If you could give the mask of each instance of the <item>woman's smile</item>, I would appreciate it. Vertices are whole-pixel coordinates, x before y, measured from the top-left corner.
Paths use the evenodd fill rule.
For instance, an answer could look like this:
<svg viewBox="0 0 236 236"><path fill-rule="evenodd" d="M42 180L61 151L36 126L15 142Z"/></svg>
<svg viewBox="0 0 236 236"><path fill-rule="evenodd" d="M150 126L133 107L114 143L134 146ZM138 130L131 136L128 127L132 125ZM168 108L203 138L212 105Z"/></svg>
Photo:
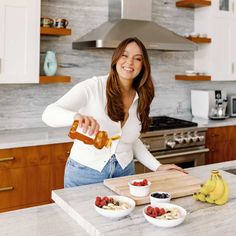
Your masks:
<svg viewBox="0 0 236 236"><path fill-rule="evenodd" d="M132 80L136 78L140 72L142 68L143 64L143 59L142 52L139 46L134 42L128 44L125 49L124 51L118 60L116 64L116 69L120 79L123 80L128 80L126 79Z"/></svg>

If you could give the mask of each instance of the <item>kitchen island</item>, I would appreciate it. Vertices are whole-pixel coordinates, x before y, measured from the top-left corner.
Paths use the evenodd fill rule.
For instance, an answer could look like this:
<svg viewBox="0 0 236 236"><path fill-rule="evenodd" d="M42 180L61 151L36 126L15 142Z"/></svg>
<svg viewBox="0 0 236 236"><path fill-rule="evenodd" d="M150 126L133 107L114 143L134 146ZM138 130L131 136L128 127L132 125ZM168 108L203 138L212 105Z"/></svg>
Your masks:
<svg viewBox="0 0 236 236"><path fill-rule="evenodd" d="M93 207L94 200L96 196L114 195L114 193L102 184L97 184L58 190L53 191L52 195L57 205L53 204L4 213L0 214L0 219L1 235L28 235L32 229L31 235L43 236L76 235L86 235L85 231L92 235L132 235L136 236L141 235L200 235L234 235L236 230L235 217L236 219L236 176L223 170L236 168L236 161L226 162L203 166L187 169L190 174L203 180L209 179L210 171L214 169L219 169L221 174L229 184L231 192L229 202L222 206L218 206L200 202L195 200L190 196L171 200L172 203L177 204L185 208L189 213L182 225L172 228L159 228L152 225L145 220L142 214L143 206L137 206L130 216L117 220L113 220L102 217L97 213ZM35 212L42 212L36 215ZM85 230L83 233L81 227ZM20 227L23 227L20 232Z"/></svg>
<svg viewBox="0 0 236 236"><path fill-rule="evenodd" d="M183 224L174 228L158 228L152 225L145 220L142 214L143 206L137 206L130 216L119 220L113 220L102 217L94 210L93 205L95 198L98 195L103 196L115 194L102 184L98 184L67 189L53 191L52 196L56 203L82 227L91 235L158 235L210 235L234 235L236 228L234 221L236 214L236 176L222 170L225 169L236 168L236 161L231 161L217 164L197 167L189 169L190 174L203 180L203 181L209 178L211 169L220 169L221 174L229 184L231 192L230 201L226 204L222 206L218 206L200 202L195 200L190 196L172 200L171 202L179 205L185 208L189 214L187 216Z"/></svg>

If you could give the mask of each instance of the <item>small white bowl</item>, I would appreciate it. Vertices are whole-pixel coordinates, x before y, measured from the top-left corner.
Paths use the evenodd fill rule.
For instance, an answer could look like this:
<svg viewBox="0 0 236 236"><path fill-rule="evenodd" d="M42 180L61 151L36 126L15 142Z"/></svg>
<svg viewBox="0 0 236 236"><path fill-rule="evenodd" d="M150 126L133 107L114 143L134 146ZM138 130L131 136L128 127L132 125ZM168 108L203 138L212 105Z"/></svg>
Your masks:
<svg viewBox="0 0 236 236"><path fill-rule="evenodd" d="M135 186L131 183L136 182L140 182L144 180L142 179L135 179L137 180L133 180L129 182L128 182L130 193L132 196L139 197L144 197L149 195L150 191L151 182L149 181L148 180L148 184L144 186Z"/></svg>
<svg viewBox="0 0 236 236"><path fill-rule="evenodd" d="M127 203L130 207L130 208L122 210L110 210L101 208L95 205L95 203L94 202L94 207L97 212L101 215L108 218L114 219L118 219L124 217L128 215L134 210L135 206L136 205L134 200L130 198L123 196L119 196L113 195L115 196L108 196L109 198L113 198L115 200L123 203Z"/></svg>
<svg viewBox="0 0 236 236"><path fill-rule="evenodd" d="M152 206L155 206L160 203L169 203L171 199L171 194L167 192L162 192L156 191L158 192L152 192L150 195L150 202ZM154 197L153 195L158 193L159 194L163 194L163 193L168 195L168 197L166 198L162 198Z"/></svg>
<svg viewBox="0 0 236 236"><path fill-rule="evenodd" d="M173 219L169 220L163 219L154 218L147 215L146 212L147 208L151 205L146 206L143 210L143 214L146 220L152 224L159 227L174 227L180 224L184 221L187 214L186 210L183 208L177 205L168 203L159 203L157 207L166 209L177 208L179 211L181 215L181 217L177 219Z"/></svg>
<svg viewBox="0 0 236 236"><path fill-rule="evenodd" d="M192 37L199 37L200 34L195 32L191 32L190 35Z"/></svg>

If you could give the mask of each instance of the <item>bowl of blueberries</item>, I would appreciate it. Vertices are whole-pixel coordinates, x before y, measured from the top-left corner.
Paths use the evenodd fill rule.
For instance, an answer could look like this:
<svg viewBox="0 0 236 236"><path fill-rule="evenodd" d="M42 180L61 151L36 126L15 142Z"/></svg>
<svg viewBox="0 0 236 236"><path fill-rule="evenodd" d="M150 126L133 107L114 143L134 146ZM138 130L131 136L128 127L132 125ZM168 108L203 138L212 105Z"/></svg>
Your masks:
<svg viewBox="0 0 236 236"><path fill-rule="evenodd" d="M150 195L150 202L152 206L156 206L159 203L169 203L171 199L171 194L167 192L161 192L157 191L159 192L152 192Z"/></svg>

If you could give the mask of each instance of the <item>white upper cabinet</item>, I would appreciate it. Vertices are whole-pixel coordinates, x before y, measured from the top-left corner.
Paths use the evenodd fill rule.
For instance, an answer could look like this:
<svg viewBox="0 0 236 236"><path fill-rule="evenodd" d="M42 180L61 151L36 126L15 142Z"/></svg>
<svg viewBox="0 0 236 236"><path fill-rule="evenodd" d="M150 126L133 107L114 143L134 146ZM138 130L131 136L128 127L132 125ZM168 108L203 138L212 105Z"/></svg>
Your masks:
<svg viewBox="0 0 236 236"><path fill-rule="evenodd" d="M215 16L222 17L236 17L236 12L235 14L236 8L235 10L236 5L235 0L215 0L213 1L212 2L212 9L214 12Z"/></svg>
<svg viewBox="0 0 236 236"><path fill-rule="evenodd" d="M0 0L0 83L8 84L13 83L39 83L39 63L40 41L40 0Z"/></svg>
<svg viewBox="0 0 236 236"><path fill-rule="evenodd" d="M211 44L203 45L199 47L199 50L194 53L195 57L195 70L201 72L205 72L211 75L211 80L220 81L236 81L236 17L235 8L234 8L236 0L214 0L211 7L209 7L202 9L195 9L195 32L206 33L212 38Z"/></svg>

